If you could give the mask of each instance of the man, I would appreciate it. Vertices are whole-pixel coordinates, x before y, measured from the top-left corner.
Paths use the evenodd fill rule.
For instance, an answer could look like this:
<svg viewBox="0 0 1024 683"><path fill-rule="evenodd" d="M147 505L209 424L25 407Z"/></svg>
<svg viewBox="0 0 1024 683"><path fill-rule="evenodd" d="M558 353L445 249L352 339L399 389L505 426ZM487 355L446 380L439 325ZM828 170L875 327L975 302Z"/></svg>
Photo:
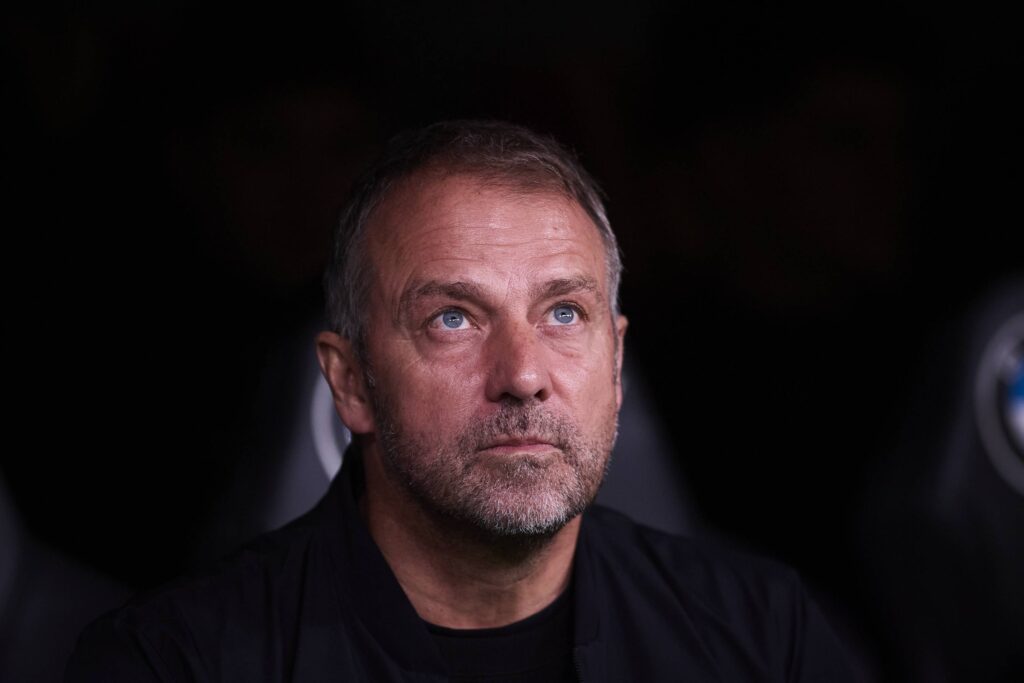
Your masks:
<svg viewBox="0 0 1024 683"><path fill-rule="evenodd" d="M625 322L617 308L620 256L595 184L570 154L551 140L502 122L440 123L398 138L360 184L342 217L327 283L332 331L319 334L316 349L339 414L356 439L332 488L313 512L251 545L213 574L177 584L134 602L86 631L69 666L69 680L416 681L844 680L843 654L791 572L751 558L723 555L637 525L611 511L588 507L599 488L616 435Z"/></svg>

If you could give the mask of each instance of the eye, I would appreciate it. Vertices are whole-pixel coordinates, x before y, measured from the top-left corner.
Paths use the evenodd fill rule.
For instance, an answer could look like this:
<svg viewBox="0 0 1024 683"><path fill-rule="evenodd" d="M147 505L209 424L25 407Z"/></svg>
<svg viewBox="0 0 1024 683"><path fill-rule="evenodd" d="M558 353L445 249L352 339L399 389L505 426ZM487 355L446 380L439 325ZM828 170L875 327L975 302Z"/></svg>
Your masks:
<svg viewBox="0 0 1024 683"><path fill-rule="evenodd" d="M464 313L455 309L449 309L442 312L431 321L432 326L451 330L464 329L468 327L468 322Z"/></svg>
<svg viewBox="0 0 1024 683"><path fill-rule="evenodd" d="M555 307L551 310L552 317L556 323L563 325L569 325L576 322L578 315L576 308L570 305L561 304Z"/></svg>

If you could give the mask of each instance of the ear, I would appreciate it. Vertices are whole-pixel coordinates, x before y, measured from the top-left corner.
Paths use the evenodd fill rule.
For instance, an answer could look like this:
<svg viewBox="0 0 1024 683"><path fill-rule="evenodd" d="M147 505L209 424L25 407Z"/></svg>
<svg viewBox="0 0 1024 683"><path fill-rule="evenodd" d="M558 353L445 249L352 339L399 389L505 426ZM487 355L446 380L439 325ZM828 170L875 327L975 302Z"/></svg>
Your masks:
<svg viewBox="0 0 1024 683"><path fill-rule="evenodd" d="M619 315L615 322L616 347L615 358L615 380L617 408L621 409L623 398L622 371L624 354L624 338L628 324L628 320L625 316Z"/></svg>
<svg viewBox="0 0 1024 683"><path fill-rule="evenodd" d="M333 332L323 331L316 336L316 350L322 372L331 389L336 410L342 421L353 434L365 434L375 431L375 424L371 402L368 394L363 370L351 341Z"/></svg>

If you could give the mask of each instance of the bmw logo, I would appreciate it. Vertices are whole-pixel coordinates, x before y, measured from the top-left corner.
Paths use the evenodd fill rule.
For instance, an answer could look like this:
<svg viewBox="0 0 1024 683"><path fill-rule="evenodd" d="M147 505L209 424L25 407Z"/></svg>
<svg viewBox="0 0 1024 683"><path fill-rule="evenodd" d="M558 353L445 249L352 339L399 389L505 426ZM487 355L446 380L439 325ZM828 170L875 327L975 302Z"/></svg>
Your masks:
<svg viewBox="0 0 1024 683"><path fill-rule="evenodd" d="M1019 313L1005 322L992 337L984 351L978 369L975 387L976 418L983 444L995 468L1013 489L1024 496L1024 313Z"/></svg>

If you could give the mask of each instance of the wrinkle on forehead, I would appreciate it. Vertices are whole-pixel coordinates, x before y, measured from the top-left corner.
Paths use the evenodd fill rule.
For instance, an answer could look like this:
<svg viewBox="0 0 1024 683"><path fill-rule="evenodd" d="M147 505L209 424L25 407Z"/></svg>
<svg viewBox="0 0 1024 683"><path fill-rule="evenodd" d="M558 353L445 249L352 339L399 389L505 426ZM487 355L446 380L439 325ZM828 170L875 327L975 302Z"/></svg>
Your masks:
<svg viewBox="0 0 1024 683"><path fill-rule="evenodd" d="M374 265L378 295L393 316L399 316L408 294L424 281L453 282L463 279L491 289L492 297L498 287L506 290L506 298L515 290L526 292L537 288L536 283L581 276L601 278L603 284L593 289L600 299L606 302L607 272L606 254L602 236L585 210L575 201L557 192L510 192L505 188L482 183L473 177L459 176L410 183L397 190L380 206L369 234L368 254Z"/></svg>
<svg viewBox="0 0 1024 683"><path fill-rule="evenodd" d="M445 175L423 172L402 181L394 188L377 208L371 222L378 226L368 232L376 241L399 240L421 231L405 229L409 222L424 214L434 214L446 203L452 203L447 212L455 219L452 223L425 228L425 233L452 228L489 228L508 227L501 219L516 206L536 207L543 205L550 215L558 218L550 223L552 233L545 238L558 239L556 233L567 229L575 214L585 220L594 230L598 238L603 240L598 228L582 206L572 197L554 187L525 185L510 178L507 182L494 182L488 179L460 173ZM474 200L486 195L501 197L501 203L487 202L492 210L484 221L481 215L471 217L482 204Z"/></svg>

